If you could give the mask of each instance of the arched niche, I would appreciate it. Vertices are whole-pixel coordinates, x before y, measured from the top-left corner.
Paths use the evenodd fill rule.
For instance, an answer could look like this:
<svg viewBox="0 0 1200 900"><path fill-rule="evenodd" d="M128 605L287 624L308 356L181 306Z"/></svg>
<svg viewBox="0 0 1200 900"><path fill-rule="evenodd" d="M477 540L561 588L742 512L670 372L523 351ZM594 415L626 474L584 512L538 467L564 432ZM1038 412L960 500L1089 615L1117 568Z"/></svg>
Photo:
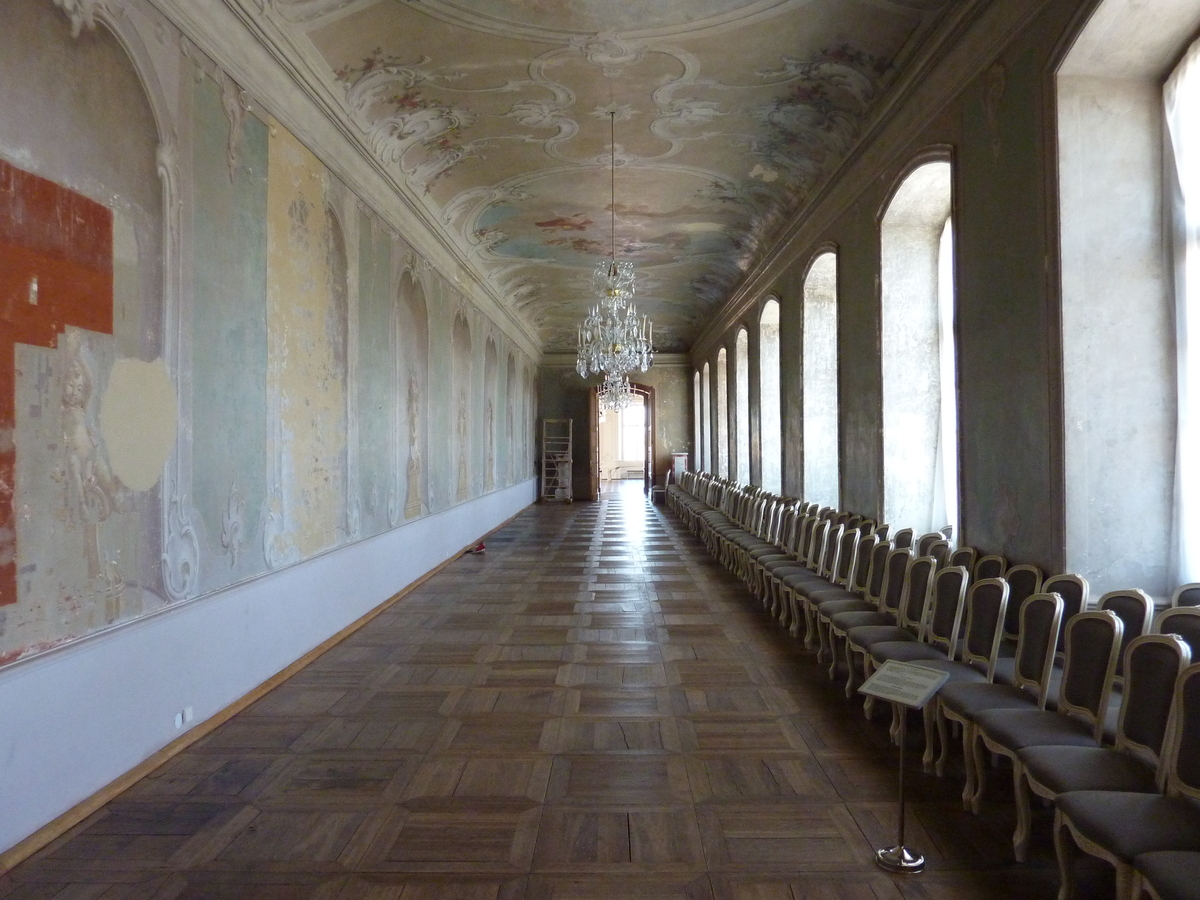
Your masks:
<svg viewBox="0 0 1200 900"><path fill-rule="evenodd" d="M484 396L483 426L484 448L484 479L483 490L487 492L495 489L497 481L498 438L499 390L499 363L497 347L494 339L490 334L485 341L483 390Z"/></svg>
<svg viewBox="0 0 1200 900"><path fill-rule="evenodd" d="M403 389L399 397L404 451L402 465L404 489L403 520L415 518L428 511L427 419L430 399L428 358L429 352L429 324L424 288L409 267L400 275L396 308L397 356L397 382Z"/></svg>
<svg viewBox="0 0 1200 900"><path fill-rule="evenodd" d="M453 394L451 406L453 413L453 441L455 466L453 475L454 495L458 502L469 498L471 491L472 444L471 439L472 430L470 421L472 397L472 347L470 327L464 312L460 310L455 316L452 335Z"/></svg>
<svg viewBox="0 0 1200 900"><path fill-rule="evenodd" d="M104 13L95 28L73 37L70 20L53 5L35 0L10 0L0 5L0 79L6 96L0 107L0 179L2 183L5 295L30 299L19 317L5 318L0 333L0 541L0 659L13 659L142 615L195 592L199 548L193 537L177 554L167 553L163 510L178 496L173 465L167 486L160 479L178 432L178 399L163 358L169 354L163 328L168 284L164 186L158 152L171 126L154 88L154 75L130 28ZM149 460L139 460L119 437L140 431L165 436ZM128 401L129 427L106 428L104 410L111 400ZM87 292L73 297L61 275L87 273ZM25 256L27 267L17 266L9 253ZM33 192L43 199L41 207L26 203Z"/></svg>
<svg viewBox="0 0 1200 900"><path fill-rule="evenodd" d="M505 421L505 439L501 457L504 461L505 483L512 484L517 480L519 473L517 467L518 456L516 442L516 417L515 412L520 398L515 357L511 350L507 353L506 369L503 390Z"/></svg>

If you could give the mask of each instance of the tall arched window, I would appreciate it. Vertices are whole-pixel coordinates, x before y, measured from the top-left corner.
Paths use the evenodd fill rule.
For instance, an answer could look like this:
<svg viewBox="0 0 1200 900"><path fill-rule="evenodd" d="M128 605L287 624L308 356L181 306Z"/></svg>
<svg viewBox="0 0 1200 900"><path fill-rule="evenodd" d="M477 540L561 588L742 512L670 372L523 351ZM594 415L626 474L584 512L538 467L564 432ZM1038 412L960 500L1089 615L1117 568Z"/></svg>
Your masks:
<svg viewBox="0 0 1200 900"><path fill-rule="evenodd" d="M762 486L765 490L776 493L782 493L782 457L780 385L780 312L778 300L767 299L759 319L759 361L760 373L759 408Z"/></svg>
<svg viewBox="0 0 1200 900"><path fill-rule="evenodd" d="M951 165L946 161L923 164L909 174L890 201L881 225L882 351L884 467L884 512L887 522L928 532L947 525L956 526L958 489L956 429L945 432L945 424L955 422L952 411L957 402L954 371L952 231L950 227L951 197Z"/></svg>
<svg viewBox="0 0 1200 900"><path fill-rule="evenodd" d="M713 471L712 464L712 414L710 366L707 361L703 365L701 382L702 392L702 415L701 454L703 471L711 473Z"/></svg>
<svg viewBox="0 0 1200 900"><path fill-rule="evenodd" d="M804 283L802 372L804 472L804 496L805 500L837 507L840 499L838 422L837 285L837 256L829 250L817 256L810 268Z"/></svg>
<svg viewBox="0 0 1200 900"><path fill-rule="evenodd" d="M1187 479L1199 477L1196 448L1187 449L1189 377L1197 362L1185 356L1187 346L1195 346L1195 290L1185 282L1188 220L1195 224L1194 161L1189 162L1190 129L1176 115L1196 117L1194 101L1172 104L1187 95L1187 70L1194 67L1195 4L1173 0L1148 5L1125 0L1099 2L1056 72L1062 320L1065 568L1088 576L1093 595L1134 585L1165 602L1178 584L1200 579L1200 558L1187 565L1188 550L1199 555L1195 511L1186 513Z"/></svg>
<svg viewBox="0 0 1200 900"><path fill-rule="evenodd" d="M701 404L702 400L701 385L701 375L699 370L695 370L693 380L693 426L694 438L691 467L695 471L703 470L702 455L703 440L702 431L702 419Z"/></svg>
<svg viewBox="0 0 1200 900"><path fill-rule="evenodd" d="M717 426L717 474L723 478L729 478L729 422L727 355L726 349L722 347L718 353L717 362L716 412Z"/></svg>
<svg viewBox="0 0 1200 900"><path fill-rule="evenodd" d="M751 479L750 458L750 432L749 417L750 411L749 388L748 334L745 328L740 328L737 334L735 345L735 433L736 481L747 485Z"/></svg>

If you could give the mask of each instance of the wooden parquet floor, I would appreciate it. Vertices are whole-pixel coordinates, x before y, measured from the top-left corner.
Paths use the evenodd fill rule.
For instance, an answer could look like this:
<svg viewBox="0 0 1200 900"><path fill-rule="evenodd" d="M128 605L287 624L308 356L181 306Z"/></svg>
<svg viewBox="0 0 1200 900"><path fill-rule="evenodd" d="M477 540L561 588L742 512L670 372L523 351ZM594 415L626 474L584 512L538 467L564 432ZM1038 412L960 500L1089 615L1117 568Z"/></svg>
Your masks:
<svg viewBox="0 0 1200 900"><path fill-rule="evenodd" d="M797 900L957 900L961 898L1052 898L1058 884L1045 821L1029 864L1012 863L1009 843L1013 819L1005 772L997 771L986 812L977 818L960 810L960 778L934 779L911 765L908 843L927 855L928 869L917 876L888 876L873 866L873 849L895 843L897 757L883 721L867 722L806 654L762 613L669 513L626 488L591 504L537 506L488 538L486 554L461 558L247 710L239 714L0 880L5 900L235 900ZM1104 872L1091 872L1096 894L1083 873L1083 896L1105 896Z"/></svg>

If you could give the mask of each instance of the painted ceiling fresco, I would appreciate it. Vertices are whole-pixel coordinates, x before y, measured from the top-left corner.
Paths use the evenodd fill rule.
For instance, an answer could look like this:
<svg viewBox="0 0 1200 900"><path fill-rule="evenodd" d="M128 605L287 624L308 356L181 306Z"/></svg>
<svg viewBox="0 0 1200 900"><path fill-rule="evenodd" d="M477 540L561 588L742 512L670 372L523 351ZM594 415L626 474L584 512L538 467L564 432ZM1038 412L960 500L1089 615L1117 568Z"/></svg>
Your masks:
<svg viewBox="0 0 1200 900"><path fill-rule="evenodd" d="M404 189L439 222L478 272L551 351L574 350L575 326L591 303L590 272L614 245L618 258L633 261L637 274L635 302L654 320L656 350L684 351L766 248L776 230L852 147L866 117L944 8L948 0L449 0L274 0L272 7L287 38L287 50L317 60L368 151L384 163ZM615 205L610 202L609 165L615 157ZM610 140L610 112L615 113L615 140Z"/></svg>

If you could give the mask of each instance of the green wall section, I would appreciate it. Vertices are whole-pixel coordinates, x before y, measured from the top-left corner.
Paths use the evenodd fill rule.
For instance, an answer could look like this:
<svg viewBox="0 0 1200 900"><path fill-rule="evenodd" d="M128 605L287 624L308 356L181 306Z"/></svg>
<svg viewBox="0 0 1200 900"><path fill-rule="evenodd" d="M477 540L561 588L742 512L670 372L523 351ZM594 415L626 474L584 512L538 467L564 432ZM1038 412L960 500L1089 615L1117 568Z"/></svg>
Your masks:
<svg viewBox="0 0 1200 900"><path fill-rule="evenodd" d="M192 421L193 497L210 546L219 551L224 520L233 490L244 504L243 550L236 568L230 559L224 566L200 569L212 589L236 575L250 574L262 568L262 553L251 545L261 530L260 515L266 498L267 358L266 274L267 126L253 116L245 116L238 151L239 166L231 177L227 156L230 124L222 108L219 86L209 77L193 80L193 195L191 222L194 251L191 321L194 348L190 379L180 386L191 390Z"/></svg>

